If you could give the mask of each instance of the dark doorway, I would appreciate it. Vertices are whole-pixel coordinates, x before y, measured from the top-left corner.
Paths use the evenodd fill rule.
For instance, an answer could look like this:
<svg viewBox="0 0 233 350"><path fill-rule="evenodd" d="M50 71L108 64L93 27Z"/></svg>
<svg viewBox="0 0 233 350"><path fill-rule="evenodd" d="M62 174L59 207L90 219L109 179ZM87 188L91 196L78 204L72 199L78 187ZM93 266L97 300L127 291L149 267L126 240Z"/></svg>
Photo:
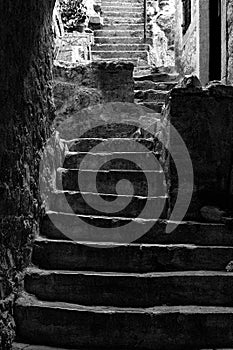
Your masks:
<svg viewBox="0 0 233 350"><path fill-rule="evenodd" d="M210 50L209 71L209 80L221 80L221 0L209 0L210 22Z"/></svg>

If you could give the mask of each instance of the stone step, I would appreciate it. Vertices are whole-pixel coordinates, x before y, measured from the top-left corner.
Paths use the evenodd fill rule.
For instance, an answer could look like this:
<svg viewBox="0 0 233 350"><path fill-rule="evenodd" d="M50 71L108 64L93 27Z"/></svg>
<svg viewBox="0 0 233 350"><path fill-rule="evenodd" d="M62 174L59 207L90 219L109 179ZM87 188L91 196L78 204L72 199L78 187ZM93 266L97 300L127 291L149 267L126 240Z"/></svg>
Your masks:
<svg viewBox="0 0 233 350"><path fill-rule="evenodd" d="M137 244L138 243L124 244L85 243L66 240L52 240L40 237L36 239L33 250L32 263L42 269L53 270L57 270L113 272L133 272L144 273L151 272L192 271L204 270L209 271L224 271L226 266L233 258L233 247L215 246L203 246L188 244L166 244L164 242L169 241L169 236L164 233L157 233L156 240L165 244ZM170 242L181 241L194 241L206 243L202 237L203 230L196 228L194 240L189 233L187 223L186 226L186 231L180 229L172 234ZM219 237L216 229L215 234L216 239L221 238L221 233Z"/></svg>
<svg viewBox="0 0 233 350"><path fill-rule="evenodd" d="M111 1L107 0L101 0L101 5L104 6L109 6L107 5L116 6L139 6L143 7L144 5L144 0L115 0Z"/></svg>
<svg viewBox="0 0 233 350"><path fill-rule="evenodd" d="M57 176L57 187L59 190L70 191L80 191L79 182L81 184L82 192L93 192L93 185L92 183L95 179L98 193L116 195L116 185L119 181L124 180L118 187L121 195L132 195L132 189L135 196L151 196L149 197L164 195L164 183L165 179L163 171L156 170L154 171L111 171L84 171L80 172L77 170L73 170L59 169ZM108 201L114 200L114 197L110 197ZM150 189L148 192L148 185ZM81 175L81 182L80 182L80 177Z"/></svg>
<svg viewBox="0 0 233 350"><path fill-rule="evenodd" d="M106 25L115 25L119 24L126 25L133 24L144 25L144 20L140 18L136 18L132 17L133 18L117 17L106 17L105 19L104 17L103 24Z"/></svg>
<svg viewBox="0 0 233 350"><path fill-rule="evenodd" d="M97 44L132 44L134 45L139 44L143 44L144 42L143 36L139 37L135 37L125 36L126 34L125 32L124 36L119 37L117 36L113 37L115 36L108 37L110 36L98 36L98 33L96 33L95 42Z"/></svg>
<svg viewBox="0 0 233 350"><path fill-rule="evenodd" d="M25 343L48 345L58 347L76 348L81 347L86 348L91 347L101 349L127 349L131 348L158 349L181 349L231 347L233 342L233 308L229 307L183 306L159 306L151 308L119 308L99 306L85 306L55 302L42 302L31 296L25 295L18 299L15 308L15 316L18 338Z"/></svg>
<svg viewBox="0 0 233 350"><path fill-rule="evenodd" d="M137 1L129 0L122 1L124 0L111 0L113 1L107 0L102 0L101 3L101 7L103 6L108 7L106 6L121 7L133 7L133 8L137 7L144 8L144 2L141 0Z"/></svg>
<svg viewBox="0 0 233 350"><path fill-rule="evenodd" d="M13 345L12 350L84 350L82 349L72 349L56 348L48 346L38 345L34 345L18 343L13 343ZM85 348L85 350L97 350L92 347L87 347L89 348ZM233 350L232 348L230 349L213 349L216 350ZM202 350L214 350L212 349L199 349Z"/></svg>
<svg viewBox="0 0 233 350"><path fill-rule="evenodd" d="M143 12L139 10L136 11L136 12L132 10L128 11L125 11L125 9L121 9L123 10L119 12L117 11L111 11L111 9L103 11L103 17L113 17L118 18L116 17L127 18L132 18L133 15L135 18L139 18L143 19Z"/></svg>
<svg viewBox="0 0 233 350"><path fill-rule="evenodd" d="M147 44L97 44L92 47L92 50L96 52L99 51L138 51L148 51L149 47Z"/></svg>
<svg viewBox="0 0 233 350"><path fill-rule="evenodd" d="M115 150L124 152L127 150L133 152L137 152L139 147L145 147L145 150L152 151L156 148L156 140L154 140L153 136L149 134L142 137L136 137L136 133L137 129L132 130L131 138L124 137L124 134L128 129L122 130L122 138L118 137L114 138L111 134L111 130L108 129L108 136L111 135L107 139L104 134L103 130L100 130L103 137L81 138L70 140L62 140L67 147L70 152L88 152L101 143L104 147L104 152L111 152L113 147ZM120 134L119 130L118 128L117 133ZM132 137L135 136L135 138Z"/></svg>
<svg viewBox="0 0 233 350"><path fill-rule="evenodd" d="M138 76L142 76L141 75L143 71L143 74L151 74L151 67L150 65L146 65L144 66L138 66L134 68L133 75L134 78ZM136 84L136 81L135 82Z"/></svg>
<svg viewBox="0 0 233 350"><path fill-rule="evenodd" d="M161 90L168 91L175 87L177 83L175 82L157 82L149 81L145 80L147 81L136 81L135 84L135 90L147 90L151 89L156 90Z"/></svg>
<svg viewBox="0 0 233 350"><path fill-rule="evenodd" d="M186 222L178 223L178 225L172 233L166 233L166 227L172 225L172 222L165 220L147 220L111 217L103 217L93 216L90 225L85 225L85 220L88 221L88 216L74 215L55 212L48 212L42 223L41 232L42 236L52 239L68 239L64 233L68 233L73 240L78 241L101 242L110 242L123 243L136 241L140 243L165 244L189 244L218 246L233 246L233 242L232 229L223 224L214 224ZM135 231L126 232L129 236L130 240L126 241L125 232L122 232L122 228L130 222L134 225ZM100 238L96 233L95 229L100 226L104 228L114 227L114 232L105 230ZM134 235L139 232L140 238ZM52 222L56 223L57 228Z"/></svg>
<svg viewBox="0 0 233 350"><path fill-rule="evenodd" d="M144 25L142 24L137 24L119 23L117 24L105 24L102 29L103 30L138 30L143 31Z"/></svg>
<svg viewBox="0 0 233 350"><path fill-rule="evenodd" d="M178 74L160 73L156 73L154 74L144 75L144 74L136 76L134 76L135 81L144 81L161 82L175 82L179 79L179 75Z"/></svg>
<svg viewBox="0 0 233 350"><path fill-rule="evenodd" d="M141 102L136 100L135 102L142 106L146 107L156 112L157 113L161 113L162 109L164 105L164 103L162 102Z"/></svg>
<svg viewBox="0 0 233 350"><path fill-rule="evenodd" d="M18 343L13 343L13 345L12 350L84 350L82 349L72 349L56 348L48 346L38 345L34 345ZM85 350L97 350L92 347L87 347L89 348L85 348ZM230 349L213 349L216 350L233 350L232 348ZM212 349L199 349L202 350L214 350Z"/></svg>
<svg viewBox="0 0 233 350"><path fill-rule="evenodd" d="M143 31L139 29L139 30L106 30L100 29L102 30L96 30L95 32L95 36L98 37L108 37L110 41L111 40L113 40L110 38L119 37L124 37L139 38L143 38ZM123 41L122 44L124 43Z"/></svg>
<svg viewBox="0 0 233 350"><path fill-rule="evenodd" d="M92 50L92 54L93 60L95 60L99 58L102 59L117 59L121 58L130 59L134 60L135 58L137 59L148 60L148 52L146 51L98 51Z"/></svg>
<svg viewBox="0 0 233 350"><path fill-rule="evenodd" d="M144 308L162 305L182 305L217 306L233 306L232 288L233 288L233 273L211 271L159 272L147 273L143 274L135 273L97 272L63 271L56 271L42 270L35 268L31 268L26 271L24 283L25 292L35 295L39 300L56 301L83 305L124 307L127 308Z"/></svg>
<svg viewBox="0 0 233 350"><path fill-rule="evenodd" d="M126 151L110 152L102 150L104 151L97 153L93 153L96 151L82 152L67 152L65 158L63 167L67 169L80 169L80 166L82 166L81 170L98 170L101 166L103 170L149 170L154 171L160 169L160 165L157 159L158 153L154 151L146 150L142 152L136 151L137 152Z"/></svg>
<svg viewBox="0 0 233 350"><path fill-rule="evenodd" d="M48 346L38 345L34 345L19 343L13 343L12 348L12 350L82 350L80 349L72 349L56 348ZM89 348L85 350L95 350L90 348Z"/></svg>
<svg viewBox="0 0 233 350"><path fill-rule="evenodd" d="M130 63L134 65L134 67L136 67L142 64L148 64L148 60L144 60L140 58L135 58L137 59L131 58L120 57L118 58L115 57L111 58L106 58L96 57L92 60L95 62L116 62L114 63L120 62L124 62Z"/></svg>
<svg viewBox="0 0 233 350"><path fill-rule="evenodd" d="M141 90L135 91L135 99L138 99L145 102L156 102L154 101L161 102L165 102L168 93L166 92L168 91L148 89L150 90Z"/></svg>
<svg viewBox="0 0 233 350"><path fill-rule="evenodd" d="M105 16L110 12L117 13L121 13L121 14L126 12L127 13L133 13L142 14L143 12L143 7L141 6L134 6L127 4L123 7L119 5L118 6L115 4L111 4L111 6L106 5L102 5L101 8L103 12L103 16Z"/></svg>
<svg viewBox="0 0 233 350"><path fill-rule="evenodd" d="M95 216L101 215L110 217L115 216L120 217L137 218L140 214L145 219L154 219L156 215L154 208L163 208L166 201L166 189L162 183L161 188L153 188L151 192L158 193L162 193L161 195L150 197L137 196L117 195L101 194L86 192L85 189L81 192L58 191L50 194L50 210L59 212L92 216L97 215ZM144 215L141 214L147 202L151 210L147 210ZM124 190L126 194L128 189Z"/></svg>

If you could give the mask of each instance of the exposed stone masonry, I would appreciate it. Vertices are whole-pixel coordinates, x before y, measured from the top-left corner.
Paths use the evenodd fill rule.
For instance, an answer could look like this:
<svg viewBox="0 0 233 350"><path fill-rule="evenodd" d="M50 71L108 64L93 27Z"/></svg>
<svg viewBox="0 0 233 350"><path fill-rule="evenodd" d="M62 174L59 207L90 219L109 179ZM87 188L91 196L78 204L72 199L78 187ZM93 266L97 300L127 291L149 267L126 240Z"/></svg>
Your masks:
<svg viewBox="0 0 233 350"><path fill-rule="evenodd" d="M51 51L52 46L51 25L51 17L54 1L49 0L35 1L11 1L1 2L0 7L1 49L0 59L1 73L1 107L0 130L1 137L0 160L1 167L0 180L0 210L1 214L0 221L0 294L1 298L0 307L0 349L4 350L11 349L11 345L14 335L14 321L12 315L14 298L19 288L21 272L29 263L31 251L31 242L38 232L41 213L38 189L38 169L40 154L44 141L49 134L49 127L54 115L51 80L51 64L52 60Z"/></svg>
<svg viewBox="0 0 233 350"><path fill-rule="evenodd" d="M126 62L95 62L88 65L66 64L55 64L54 69L54 93L56 109L55 127L67 118L71 117L84 108L104 102L114 102L118 101L125 102L134 102L133 64Z"/></svg>

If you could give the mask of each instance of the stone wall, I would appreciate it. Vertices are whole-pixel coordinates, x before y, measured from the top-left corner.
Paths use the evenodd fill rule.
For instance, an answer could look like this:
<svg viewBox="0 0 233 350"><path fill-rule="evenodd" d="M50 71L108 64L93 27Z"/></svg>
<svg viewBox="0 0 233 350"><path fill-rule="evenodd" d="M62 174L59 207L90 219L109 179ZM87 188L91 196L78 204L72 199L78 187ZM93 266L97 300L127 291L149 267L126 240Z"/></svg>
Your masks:
<svg viewBox="0 0 233 350"><path fill-rule="evenodd" d="M1 166L0 179L0 295L0 349L11 349L11 345L14 335L14 328L13 309L14 299L20 286L21 272L28 264L30 260L31 246L34 236L38 233L40 218L42 214L38 186L40 153L44 142L50 133L50 125L54 116L54 111L52 95L51 74L52 52L51 17L54 4L54 0L35 0L31 1L19 0L9 0L0 2L0 37L2 49L0 55L1 76L0 83L1 104L0 123L0 162Z"/></svg>
<svg viewBox="0 0 233 350"><path fill-rule="evenodd" d="M132 63L120 62L111 62L107 63L103 62L96 62L88 65L68 64L55 64L54 69L54 93L56 109L55 127L63 121L72 116L84 108L104 102L134 102L134 96L133 67Z"/></svg>
<svg viewBox="0 0 233 350"><path fill-rule="evenodd" d="M231 84L233 84L233 4L231 0L227 0L226 3L226 7L227 7L226 11L227 17L227 31L226 29L227 37L227 82Z"/></svg>
<svg viewBox="0 0 233 350"><path fill-rule="evenodd" d="M192 160L194 172L194 189L192 201L187 216L188 219L202 220L201 209L205 206L213 206L232 213L232 169L233 163L232 159L233 133L233 120L232 116L233 104L233 87L224 85L210 85L205 88L191 83L185 86L181 84L180 86L172 90L164 113L164 122L171 121L172 125L177 129L186 144ZM172 207L174 205L179 188L177 177L174 167L171 167L171 195ZM177 153L177 157L182 160L183 155L179 153L181 147L175 143L171 136L171 146ZM189 82L192 78L186 78Z"/></svg>
<svg viewBox="0 0 233 350"><path fill-rule="evenodd" d="M150 49L150 61L154 66L166 68L175 66L174 48L175 18L175 0L168 0L159 2L159 4L157 0L148 1L148 35L150 39L151 48Z"/></svg>
<svg viewBox="0 0 233 350"><path fill-rule="evenodd" d="M192 0L192 21L185 35L183 35L182 30L182 20L183 16L182 11L182 1L176 0L176 9L175 32L175 58L177 71L182 75L187 74L193 74L193 73L197 74L198 46L198 15L197 10L198 0Z"/></svg>

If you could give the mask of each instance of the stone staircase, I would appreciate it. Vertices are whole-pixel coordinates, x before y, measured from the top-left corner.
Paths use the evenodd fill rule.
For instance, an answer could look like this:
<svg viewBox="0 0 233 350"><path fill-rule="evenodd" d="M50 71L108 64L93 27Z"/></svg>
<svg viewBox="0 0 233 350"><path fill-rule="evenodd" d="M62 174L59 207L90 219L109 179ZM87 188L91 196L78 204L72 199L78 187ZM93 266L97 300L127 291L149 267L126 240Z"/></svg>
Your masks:
<svg viewBox="0 0 233 350"><path fill-rule="evenodd" d="M143 0L135 0L137 1L128 0L124 1L118 0L111 1L107 0L102 0L102 3L101 7L103 12L104 24L103 28L95 31L95 44L92 49L93 59L94 61L125 60L133 62L135 66L148 66L148 57L149 45L144 42L144 33Z"/></svg>
<svg viewBox="0 0 233 350"><path fill-rule="evenodd" d="M134 78L135 83L134 88L135 93L134 96L135 97L134 101L135 103L146 107L152 109L156 113L161 113L163 107L166 100L167 95L170 90L176 86L178 78L178 74L162 73L158 72L153 74L152 73L148 74L142 72L138 74L135 73Z"/></svg>
<svg viewBox="0 0 233 350"><path fill-rule="evenodd" d="M166 220L155 221L154 215L136 220L146 201L160 201L166 190L160 168L153 170L152 175L154 186L153 196L149 198L145 188L145 180L139 170L125 166L124 160L108 163L107 152L92 154L87 163L85 172L86 184L90 202L99 204L95 193L89 193L90 173L93 169L95 161L104 156L106 167L101 169L98 190L109 203L108 208L111 213L112 200L116 198L115 185L123 177L136 185L131 207L126 207L126 211L98 216L82 201L77 178L79 165L85 155L97 144L109 138L121 149L120 157L129 147L129 143L141 143L147 145L148 154L132 153L130 158L136 162L156 156L153 142L146 134L135 140L136 127L132 128L113 126L106 129L102 127L84 138L74 139L75 130L72 131L72 141L65 139L69 150L66 155L63 169L58 169L57 178L57 189L54 193L49 215L43 220L40 237L36 237L32 258L32 264L25 273L24 291L17 301L15 309L15 315L17 330L17 340L16 349L39 349L43 345L59 349L63 348L84 349L194 349L231 347L233 343L233 274L225 272L225 267L233 258L233 240L232 229L222 224L183 222L170 234L165 233ZM143 230L146 223L154 222L151 228L146 234L130 243L122 241L122 226L131 220L134 224L135 230ZM141 94L151 90L163 91L174 84L170 82L162 83L140 79L135 83ZM106 228L116 227L116 238L113 242L109 237L110 232L97 239L96 230L100 226ZM68 226L71 233L78 232L79 240L72 241L62 233ZM140 115L150 118L154 115L152 110L141 107ZM64 206L61 197L64 193L74 213L70 213L69 206ZM83 219L83 224L74 225L72 219L76 216ZM53 225L50 218L59 219L60 230ZM127 202L128 187L125 183L123 199ZM86 231L85 222L92 223ZM147 168L148 177L152 169ZM81 126L85 121L79 120Z"/></svg>
<svg viewBox="0 0 233 350"><path fill-rule="evenodd" d="M106 243L93 243L93 247L71 241L54 238L46 227L42 232L46 236L36 239L33 255L33 261L36 266L28 269L25 279L25 294L17 301L16 316L18 340L27 344L40 344L49 345L55 348L92 349L192 349L231 347L233 339L233 301L232 296L233 280L232 273L224 273L224 268L233 257L232 236L223 225L188 223L183 223L173 236L166 236L160 229L154 230L154 239L146 237L139 243L117 245L111 244L111 248L106 249Z"/></svg>
<svg viewBox="0 0 233 350"><path fill-rule="evenodd" d="M103 28L95 31L95 44L92 48L93 58L94 61L130 61L134 63L135 93L135 102L151 109L158 113L160 113L168 91L175 86L175 82L178 78L178 74L171 74L164 72L152 74L152 68L149 61L149 50L150 38L147 38L147 43L144 42L144 0L128 0L124 1L118 0L111 1L107 0L102 0L101 8L103 12L104 22Z"/></svg>

